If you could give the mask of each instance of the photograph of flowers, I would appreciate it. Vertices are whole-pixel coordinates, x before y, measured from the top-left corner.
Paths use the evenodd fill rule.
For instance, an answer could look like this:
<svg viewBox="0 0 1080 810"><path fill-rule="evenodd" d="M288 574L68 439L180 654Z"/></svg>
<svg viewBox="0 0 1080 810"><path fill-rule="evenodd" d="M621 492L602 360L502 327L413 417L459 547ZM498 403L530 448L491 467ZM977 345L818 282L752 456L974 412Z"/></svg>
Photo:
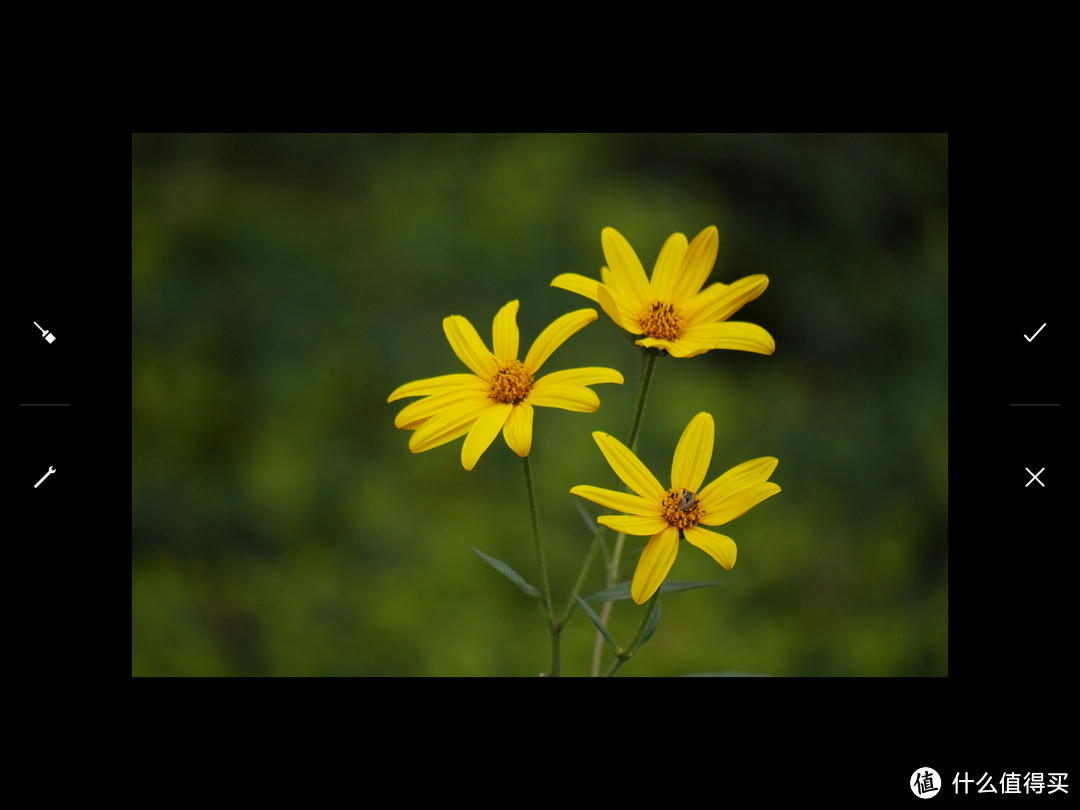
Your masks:
<svg viewBox="0 0 1080 810"><path fill-rule="evenodd" d="M132 676L945 676L948 667L948 136L935 135L132 135Z"/></svg>

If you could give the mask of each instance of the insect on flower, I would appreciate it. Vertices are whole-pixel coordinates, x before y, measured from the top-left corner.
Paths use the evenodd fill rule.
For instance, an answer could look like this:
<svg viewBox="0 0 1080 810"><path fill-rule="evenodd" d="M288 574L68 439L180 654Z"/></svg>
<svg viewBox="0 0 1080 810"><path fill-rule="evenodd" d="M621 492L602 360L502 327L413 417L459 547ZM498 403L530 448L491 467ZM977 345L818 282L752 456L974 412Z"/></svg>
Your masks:
<svg viewBox="0 0 1080 810"><path fill-rule="evenodd" d="M631 585L631 596L637 604L642 604L652 596L663 582L675 560L681 538L703 550L729 571L735 564L738 549L731 538L704 528L728 523L781 490L778 485L768 480L778 463L775 457L761 457L737 465L706 486L702 487L712 456L715 426L711 414L701 412L691 420L678 443L671 467L671 487L667 490L635 455L622 443L605 433L594 432L593 437L615 472L634 494L582 485L572 488L571 493L627 514L597 517L597 522L622 533L651 537L639 560Z"/></svg>

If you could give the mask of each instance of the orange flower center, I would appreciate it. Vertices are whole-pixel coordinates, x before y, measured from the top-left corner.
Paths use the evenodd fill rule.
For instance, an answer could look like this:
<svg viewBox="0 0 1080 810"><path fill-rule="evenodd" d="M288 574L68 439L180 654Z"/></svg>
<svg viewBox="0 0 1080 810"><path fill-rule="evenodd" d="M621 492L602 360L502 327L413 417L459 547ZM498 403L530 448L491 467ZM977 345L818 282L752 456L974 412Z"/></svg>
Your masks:
<svg viewBox="0 0 1080 810"><path fill-rule="evenodd" d="M674 340L679 338L683 332L684 327L682 315L673 305L662 302L653 302L642 314L639 321L645 335L654 338L668 340Z"/></svg>
<svg viewBox="0 0 1080 810"><path fill-rule="evenodd" d="M522 363L518 360L514 360L511 364L498 370L492 379L490 397L498 402L514 404L521 402L530 391L533 381L533 376L528 373Z"/></svg>
<svg viewBox="0 0 1080 810"><path fill-rule="evenodd" d="M662 514L669 524L681 530L690 527L696 526L701 518L701 511L700 504L693 492L685 489L676 487L668 491L661 504Z"/></svg>

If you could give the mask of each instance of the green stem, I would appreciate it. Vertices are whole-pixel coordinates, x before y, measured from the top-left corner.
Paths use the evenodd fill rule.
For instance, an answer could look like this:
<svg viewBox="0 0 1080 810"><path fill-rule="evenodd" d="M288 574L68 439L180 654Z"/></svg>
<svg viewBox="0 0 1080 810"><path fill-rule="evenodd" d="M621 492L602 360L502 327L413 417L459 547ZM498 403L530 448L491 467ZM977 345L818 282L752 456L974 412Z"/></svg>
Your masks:
<svg viewBox="0 0 1080 810"><path fill-rule="evenodd" d="M550 676L557 677L560 673L560 628L555 625L551 605L551 598L544 554L539 531L538 516L529 456L527 454L523 459L524 472L531 516L534 545L543 597L545 616L547 620L551 644L551 669Z"/></svg>
<svg viewBox="0 0 1080 810"><path fill-rule="evenodd" d="M633 450L640 427L643 412L657 354L647 350L643 367L638 402L633 421L627 447ZM609 564L606 587L613 587L617 582L620 563L626 535L620 533L617 538L615 549ZM598 630L594 646L594 654L591 672L592 677L598 677L604 641ZM612 607L612 602L605 602L601 612L601 620L606 628Z"/></svg>
<svg viewBox="0 0 1080 810"><path fill-rule="evenodd" d="M646 350L646 358L642 372L638 398L632 423L629 442L626 446L632 449L638 433L656 358L658 355ZM559 632L564 627L571 610L576 604L573 595L579 594L598 550L600 541L604 534L606 527L602 525L598 525L591 547L572 591L565 610L558 624ZM609 586L614 584L609 570ZM621 552L621 545L622 536L616 550ZM616 559L613 566L614 571L618 571Z"/></svg>
<svg viewBox="0 0 1080 810"><path fill-rule="evenodd" d="M634 637L628 646L617 654L605 676L610 677L614 676L628 659L633 655L638 642L656 607L660 591L659 586L646 604L646 610L638 629Z"/></svg>
<svg viewBox="0 0 1080 810"><path fill-rule="evenodd" d="M631 428L629 439L626 446L631 450L633 450L640 426L646 399L657 355L649 351L643 371L638 400Z"/></svg>
<svg viewBox="0 0 1080 810"><path fill-rule="evenodd" d="M600 668L603 649L605 645L605 641L601 633L597 632L597 637L594 641L594 646L592 664L590 674L591 677L598 677ZM613 602L606 602L603 606L600 616L601 624L607 628ZM621 547L624 535L620 533L617 542L617 547ZM611 578L609 575L608 579L610 582Z"/></svg>

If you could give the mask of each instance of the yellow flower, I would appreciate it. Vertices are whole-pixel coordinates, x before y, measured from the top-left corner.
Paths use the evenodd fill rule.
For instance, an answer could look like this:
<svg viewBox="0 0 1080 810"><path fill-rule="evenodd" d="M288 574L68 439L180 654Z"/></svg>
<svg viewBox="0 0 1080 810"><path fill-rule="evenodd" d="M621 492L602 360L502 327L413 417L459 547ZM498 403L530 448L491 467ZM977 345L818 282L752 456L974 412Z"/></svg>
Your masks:
<svg viewBox="0 0 1080 810"><path fill-rule="evenodd" d="M623 384L622 374L610 368L592 367L554 372L534 381L534 376L548 357L570 336L598 317L595 310L585 309L566 314L549 325L534 342L523 363L518 358L519 331L515 320L520 303L515 299L502 308L494 319L493 338L494 354L489 351L470 322L462 316L451 316L443 320L444 331L455 353L473 373L447 375L408 383L393 391L387 402L410 396L425 395L423 399L406 406L395 419L396 427L414 431L408 446L414 454L442 445L467 433L461 456L464 468L470 471L501 429L509 447L523 458L531 449L533 406L555 407L578 412L596 412L600 403L597 394L585 386L608 382Z"/></svg>
<svg viewBox="0 0 1080 810"><path fill-rule="evenodd" d="M637 604L645 603L661 585L676 557L681 536L710 555L726 569L732 569L736 559L736 546L731 538L700 527L724 524L740 516L757 504L780 491L778 484L766 482L779 461L772 457L758 458L736 466L698 492L711 462L715 425L709 413L699 413L687 426L675 451L671 474L671 488L665 491L656 478L628 448L608 434L596 431L592 435L619 478L638 495L622 493L590 486L576 486L570 492L607 507L626 512L631 516L600 516L598 522L620 532L632 535L652 535L638 562L630 593Z"/></svg>
<svg viewBox="0 0 1080 810"><path fill-rule="evenodd" d="M602 283L574 273L560 274L550 284L596 300L617 325L631 333L644 336L637 345L666 349L673 357L690 357L715 349L732 349L772 355L776 343L766 330L754 324L726 320L743 306L760 295L768 286L768 277L760 274L746 277L728 285L717 283L701 290L712 269L717 254L718 234L714 225L703 230L688 246L685 235L676 232L665 243L658 258L650 281L633 249L623 236L609 226L602 231L602 245L609 267L601 267Z"/></svg>

